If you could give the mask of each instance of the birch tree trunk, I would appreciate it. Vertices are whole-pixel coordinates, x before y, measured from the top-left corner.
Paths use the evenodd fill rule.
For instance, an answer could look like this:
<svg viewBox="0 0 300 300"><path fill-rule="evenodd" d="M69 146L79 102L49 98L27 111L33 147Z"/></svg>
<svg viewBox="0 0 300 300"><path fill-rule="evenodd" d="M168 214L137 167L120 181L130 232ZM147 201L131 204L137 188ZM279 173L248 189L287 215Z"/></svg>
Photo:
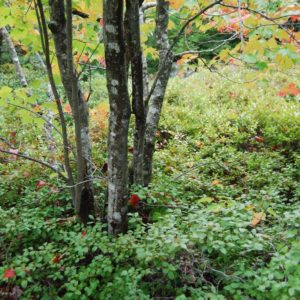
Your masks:
<svg viewBox="0 0 300 300"><path fill-rule="evenodd" d="M68 8L67 12L68 18L68 23L66 17L66 9L63 1L57 0L49 0L50 10L50 21L48 26L53 35L54 42L61 76L63 85L73 113L75 127L77 156L77 176L75 203L74 203L76 212L83 222L86 222L88 215L93 214L94 210L94 199L92 183L92 168L91 145L89 134L89 117L87 104L84 98L74 66L72 51L72 17L71 0L67 1Z"/></svg>
<svg viewBox="0 0 300 300"><path fill-rule="evenodd" d="M125 53L125 41L123 23L123 0L104 0L103 4L104 20L104 36L107 82L107 86L109 95L110 109L109 127L108 148L108 209L107 216L109 233L117 235L127 230L128 171L128 134L130 114L130 102L128 93L126 64Z"/></svg>
<svg viewBox="0 0 300 300"><path fill-rule="evenodd" d="M16 51L14 45L6 28L4 27L3 26L0 30L0 33L3 39L6 43L8 47L11 58L15 66L17 75L18 75L20 81L22 86L25 87L28 85L27 82L25 75L22 68Z"/></svg>
<svg viewBox="0 0 300 300"><path fill-rule="evenodd" d="M157 130L166 89L170 75L172 63L172 56L169 52L168 26L169 16L169 2L165 0L157 0L156 13L156 30L157 46L159 53L159 57L160 61L158 78L151 97L147 111L146 124L146 128L143 163L143 179L146 186L151 182L152 174L152 168L153 156L155 148L155 134Z"/></svg>

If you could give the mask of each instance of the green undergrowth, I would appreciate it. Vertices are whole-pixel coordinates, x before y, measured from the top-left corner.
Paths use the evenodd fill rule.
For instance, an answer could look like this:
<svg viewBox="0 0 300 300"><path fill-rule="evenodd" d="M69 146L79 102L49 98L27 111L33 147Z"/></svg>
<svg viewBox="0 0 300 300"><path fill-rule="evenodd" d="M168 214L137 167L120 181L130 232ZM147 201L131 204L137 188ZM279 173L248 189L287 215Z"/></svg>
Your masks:
<svg viewBox="0 0 300 300"><path fill-rule="evenodd" d="M299 151L300 135L300 106L297 97L279 97L277 92L292 82L299 83L288 74L265 74L253 81L256 75L247 70L242 71L232 68L225 68L218 74L204 70L186 79L174 78L170 81L157 138L153 183L149 188L133 187L132 192L138 194L143 201L137 209L129 206L129 232L115 239L106 234L106 226L96 218L85 227L75 220L66 189L60 181L50 173L31 163L1 157L0 212L0 299L16 292L22 293L20 299L211 299L262 299L300 299L300 255L300 155ZM105 197L105 181L96 181L97 200L103 204ZM105 154L95 151L95 164L100 169L105 160ZM2 277L6 270L14 270L15 276L9 279ZM29 129L24 126L22 135L26 136ZM251 82L247 84L235 83L241 80ZM44 186L38 186L41 179L45 182ZM13 117L1 114L5 120Z"/></svg>

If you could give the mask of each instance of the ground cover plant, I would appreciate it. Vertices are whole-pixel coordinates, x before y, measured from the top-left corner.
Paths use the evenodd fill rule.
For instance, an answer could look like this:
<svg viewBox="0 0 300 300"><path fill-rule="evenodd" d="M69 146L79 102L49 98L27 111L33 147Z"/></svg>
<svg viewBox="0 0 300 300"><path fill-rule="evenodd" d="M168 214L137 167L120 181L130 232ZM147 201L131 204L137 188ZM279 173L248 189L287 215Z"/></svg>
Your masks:
<svg viewBox="0 0 300 300"><path fill-rule="evenodd" d="M299 56L300 50L299 1L229 0L73 0L0 0L0 299L224 299L229 300L300 299L300 242L299 238L300 158L300 105Z"/></svg>
<svg viewBox="0 0 300 300"><path fill-rule="evenodd" d="M129 231L115 239L108 235L105 224L98 222L97 217L84 226L75 218L68 193L60 179L39 166L16 158L1 157L1 175L0 192L1 206L0 233L1 277L0 290L2 297L19 297L23 299L157 299L287 299L298 299L300 295L299 282L300 233L299 186L300 156L299 152L300 130L300 108L297 96L282 96L279 92L291 83L289 74L267 72L253 83L242 85L237 81L251 77L255 71L238 69L232 66L219 69L219 75L204 69L187 79L173 78L168 88L160 126L157 135L157 150L155 154L155 176L149 188L132 187L130 200ZM30 139L34 147L28 151L41 151L46 147L39 136L32 132L32 127L21 123L22 131L11 135L11 144ZM105 169L97 181L96 187L100 200L105 203ZM93 140L105 150L106 122L93 125L103 129L103 140ZM102 169L107 157L97 151L94 160L98 168ZM14 110L1 113L2 121L7 123L16 118ZM95 105L95 110L105 111L105 100ZM3 74L2 80L8 80L10 75ZM236 82L229 85L224 77ZM37 71L27 70L29 77ZM98 84L105 84L100 76Z"/></svg>

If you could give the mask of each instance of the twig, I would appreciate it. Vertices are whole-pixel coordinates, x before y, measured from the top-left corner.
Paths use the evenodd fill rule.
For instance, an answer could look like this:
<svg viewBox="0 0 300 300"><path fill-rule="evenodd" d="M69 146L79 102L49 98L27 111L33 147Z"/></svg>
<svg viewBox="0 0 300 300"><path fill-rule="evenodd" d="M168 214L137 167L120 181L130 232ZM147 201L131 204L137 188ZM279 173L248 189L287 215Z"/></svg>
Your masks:
<svg viewBox="0 0 300 300"><path fill-rule="evenodd" d="M300 42L294 37L294 35L289 32L283 25L276 22L275 22L273 18L269 17L263 13L259 11L252 9L247 6L246 7L242 7L243 10L246 10L252 13L260 15L263 18L271 22L275 25L276 25L287 33L292 39L298 43ZM240 7L236 6L227 4L224 4L220 3L221 6L226 7L238 9Z"/></svg>
<svg viewBox="0 0 300 300"><path fill-rule="evenodd" d="M21 153L14 153L10 151L6 150L0 148L0 152L5 153L10 155L14 155L31 161L37 163L46 167L50 169L55 172L64 179L64 181L68 182L68 178L65 176L59 171L56 168L49 164L43 161L33 158Z"/></svg>
<svg viewBox="0 0 300 300"><path fill-rule="evenodd" d="M61 136L62 136L62 134L57 127L54 126L48 119L37 113L23 106L22 106L8 102L7 103L8 105L16 107L27 111L33 114L39 118L40 118L45 121L48 125L52 126L55 131Z"/></svg>

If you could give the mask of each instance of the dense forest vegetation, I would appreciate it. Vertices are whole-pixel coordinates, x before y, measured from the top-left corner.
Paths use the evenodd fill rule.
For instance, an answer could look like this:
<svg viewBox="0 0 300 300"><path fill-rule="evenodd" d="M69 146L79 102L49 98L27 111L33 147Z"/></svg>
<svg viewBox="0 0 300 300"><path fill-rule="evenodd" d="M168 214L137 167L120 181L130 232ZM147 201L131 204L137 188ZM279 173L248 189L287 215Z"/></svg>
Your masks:
<svg viewBox="0 0 300 300"><path fill-rule="evenodd" d="M283 300L300 300L300 85L299 68L300 34L299 29L300 1L234 0L215 1L201 0L123 0L84 1L78 0L0 0L0 295L0 299L132 299Z"/></svg>

